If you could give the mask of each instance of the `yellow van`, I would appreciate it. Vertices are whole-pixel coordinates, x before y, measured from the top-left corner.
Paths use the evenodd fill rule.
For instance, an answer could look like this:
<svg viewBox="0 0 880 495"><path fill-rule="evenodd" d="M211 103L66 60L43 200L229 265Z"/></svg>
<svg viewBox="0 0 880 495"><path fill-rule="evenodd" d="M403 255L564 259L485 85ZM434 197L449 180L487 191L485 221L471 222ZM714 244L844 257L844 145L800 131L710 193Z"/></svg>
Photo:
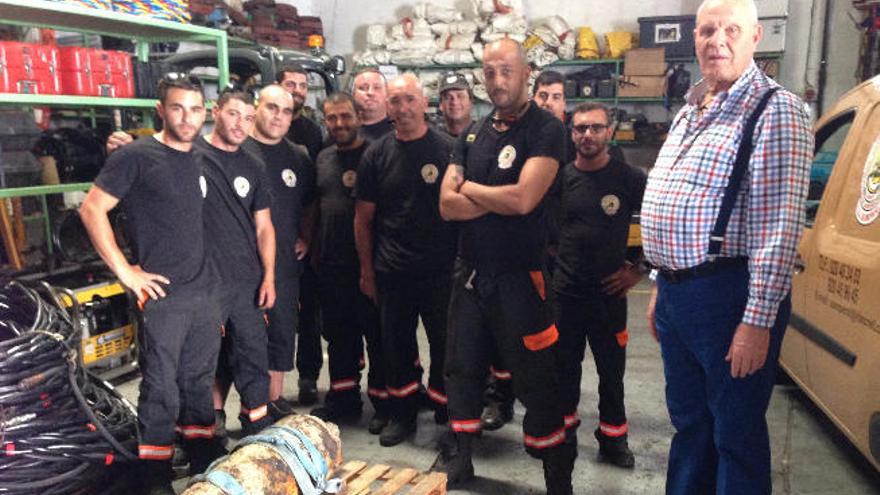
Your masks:
<svg viewBox="0 0 880 495"><path fill-rule="evenodd" d="M860 85L843 96L816 124L816 152L811 172L805 231L799 247L793 282L793 313L782 348L781 364L789 375L833 421L876 468L880 471L880 218L880 80L879 76Z"/></svg>

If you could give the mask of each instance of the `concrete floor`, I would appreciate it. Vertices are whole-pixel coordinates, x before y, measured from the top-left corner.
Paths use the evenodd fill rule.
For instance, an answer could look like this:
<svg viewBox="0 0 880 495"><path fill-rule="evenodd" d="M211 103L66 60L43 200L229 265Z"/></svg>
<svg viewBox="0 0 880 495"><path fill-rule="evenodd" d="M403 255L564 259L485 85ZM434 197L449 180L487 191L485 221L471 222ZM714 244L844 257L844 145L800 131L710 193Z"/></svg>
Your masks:
<svg viewBox="0 0 880 495"><path fill-rule="evenodd" d="M590 433L597 421L595 368L589 356L585 361L580 414L583 421L574 481L575 493L582 494L627 495L663 493L667 454L672 432L664 401L664 381L658 345L648 333L644 316L648 292L646 283L631 292L629 326L630 334L626 381L627 405L630 428L630 445L636 456L635 470L622 470L596 462L597 447ZM793 384L781 384L776 387L767 416L771 432L774 494L816 494L855 495L880 494L880 476ZM499 494L543 493L543 477L540 462L526 456L521 443L522 406L517 404L515 421L498 431L484 433L476 448L474 463L478 478L470 489L450 493ZM365 429L372 411L367 407L360 424L341 426L344 458L428 470L437 459L436 443L443 429L433 423L433 413L421 412L418 432L411 440L392 448L380 447L377 436L370 435ZM232 396L227 404L228 429L237 430L237 396ZM137 378L117 386L133 402L137 395ZM287 379L286 396L296 398L296 373ZM329 387L325 366L318 386L322 393ZM428 356L427 344L421 331L422 356ZM180 491L186 484L181 479L174 486ZM308 408L299 408L299 412L308 412Z"/></svg>

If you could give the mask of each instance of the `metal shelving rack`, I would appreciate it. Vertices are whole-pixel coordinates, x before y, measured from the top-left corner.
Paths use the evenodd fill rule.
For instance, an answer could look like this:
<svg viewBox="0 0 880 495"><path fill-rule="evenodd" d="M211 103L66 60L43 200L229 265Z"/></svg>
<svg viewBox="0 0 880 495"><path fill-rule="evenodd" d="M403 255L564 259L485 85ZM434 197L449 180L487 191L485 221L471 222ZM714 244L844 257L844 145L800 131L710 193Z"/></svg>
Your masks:
<svg viewBox="0 0 880 495"><path fill-rule="evenodd" d="M135 54L140 61L149 61L149 43L173 41L185 41L216 44L217 52L218 82L222 88L229 82L228 39L226 31L199 26L70 5L65 3L42 0L0 0L0 24L34 27L101 35L134 40L136 48ZM26 107L41 106L56 108L81 108L85 109L106 108L153 109L158 101L151 99L0 93L0 104ZM52 254L51 227L46 195L75 191L85 191L90 187L90 183L55 185L0 189L0 200L33 196L40 197L45 228L48 254Z"/></svg>

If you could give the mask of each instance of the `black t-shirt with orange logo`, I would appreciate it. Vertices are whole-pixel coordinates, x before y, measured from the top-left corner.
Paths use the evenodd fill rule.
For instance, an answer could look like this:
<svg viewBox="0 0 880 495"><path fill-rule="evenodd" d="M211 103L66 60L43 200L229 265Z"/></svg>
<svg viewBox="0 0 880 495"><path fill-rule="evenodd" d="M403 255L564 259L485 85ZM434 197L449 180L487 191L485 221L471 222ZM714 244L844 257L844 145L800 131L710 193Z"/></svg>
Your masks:
<svg viewBox="0 0 880 495"><path fill-rule="evenodd" d="M355 244L353 226L355 206L355 189L358 165L369 143L365 141L360 147L340 151L335 144L319 152L316 164L316 192L319 220L317 236L319 264L355 268L359 265Z"/></svg>

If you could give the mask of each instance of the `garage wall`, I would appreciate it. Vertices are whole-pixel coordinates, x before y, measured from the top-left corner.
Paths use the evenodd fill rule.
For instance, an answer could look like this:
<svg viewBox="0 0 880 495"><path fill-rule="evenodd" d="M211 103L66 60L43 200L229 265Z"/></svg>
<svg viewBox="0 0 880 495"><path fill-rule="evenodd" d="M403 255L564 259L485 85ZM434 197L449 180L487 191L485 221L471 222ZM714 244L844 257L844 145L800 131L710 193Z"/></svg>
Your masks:
<svg viewBox="0 0 880 495"><path fill-rule="evenodd" d="M638 31L637 17L694 13L702 0L523 0L527 18L538 19L550 13L561 15L574 26L589 25L596 33L618 30ZM319 15L323 20L330 53L348 56L364 47L366 28L369 24L380 23L388 24L411 13L415 0L276 0L296 5L303 15ZM819 9L819 18L823 17L826 0L790 0L785 57L782 62L781 84L803 96L808 88L817 89L821 26L813 26L814 8ZM832 0L830 13L832 23L828 62L828 77L825 90L826 108L842 94L854 86L860 35L849 16L860 18L859 12L852 8L850 1ZM465 12L471 12L470 0L434 0L437 4L455 6Z"/></svg>

